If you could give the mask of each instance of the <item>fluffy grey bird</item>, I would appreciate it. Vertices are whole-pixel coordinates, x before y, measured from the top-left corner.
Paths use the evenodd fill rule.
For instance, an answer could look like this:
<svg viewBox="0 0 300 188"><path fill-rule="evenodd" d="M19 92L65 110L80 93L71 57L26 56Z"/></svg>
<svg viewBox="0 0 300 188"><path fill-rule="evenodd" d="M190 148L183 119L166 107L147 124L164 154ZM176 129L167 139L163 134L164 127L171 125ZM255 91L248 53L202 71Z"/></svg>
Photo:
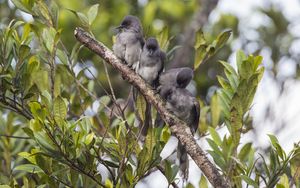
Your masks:
<svg viewBox="0 0 300 188"><path fill-rule="evenodd" d="M192 69L188 67L184 67L180 68L176 68L170 69L164 72L160 75L159 81L159 85L164 86L169 85L173 86L177 88L185 88L190 82L193 79L194 73L193 69Z"/></svg>
<svg viewBox="0 0 300 188"><path fill-rule="evenodd" d="M159 76L163 70L166 57L165 52L161 51L158 43L156 39L152 37L151 37L147 39L142 51L139 63L139 65L137 68L137 73L150 85L155 89L158 85ZM144 124L142 130L142 136L146 136L149 126L151 126L152 117L151 116L151 105L147 102L146 101L145 119Z"/></svg>
<svg viewBox="0 0 300 188"><path fill-rule="evenodd" d="M116 28L117 31L116 40L113 46L113 50L116 56L127 63L127 65L135 70L140 58L140 54L142 50L144 44L143 33L141 24L140 20L137 17L130 15L126 16L125 17L121 23L121 25Z"/></svg>
<svg viewBox="0 0 300 188"><path fill-rule="evenodd" d="M181 88L176 88L173 86L164 86L164 87L161 93L162 97L162 98L166 100L166 108L180 119L185 122L190 128L192 133L194 134L198 128L200 112L200 107L199 103L196 98L192 96L192 95L187 89ZM177 155L179 159L180 169L183 175L184 179L188 179L188 165L189 167L187 152L179 140L178 144Z"/></svg>
<svg viewBox="0 0 300 188"><path fill-rule="evenodd" d="M177 88L186 88L192 79L194 75L194 70L188 67L183 67L181 68L176 68L170 69L162 73L161 74L159 78L159 86L157 89L162 96L162 93L166 93L168 91L163 91L170 88L171 86ZM158 113L157 114L157 118L156 116L155 124L157 127L161 127L164 125L164 121L163 121Z"/></svg>
<svg viewBox="0 0 300 188"><path fill-rule="evenodd" d="M147 39L142 51L139 64L137 71L140 76L149 84L153 87L156 88L158 85L159 76L163 70L166 57L165 52L161 51L158 43L156 39L152 37L151 37Z"/></svg>

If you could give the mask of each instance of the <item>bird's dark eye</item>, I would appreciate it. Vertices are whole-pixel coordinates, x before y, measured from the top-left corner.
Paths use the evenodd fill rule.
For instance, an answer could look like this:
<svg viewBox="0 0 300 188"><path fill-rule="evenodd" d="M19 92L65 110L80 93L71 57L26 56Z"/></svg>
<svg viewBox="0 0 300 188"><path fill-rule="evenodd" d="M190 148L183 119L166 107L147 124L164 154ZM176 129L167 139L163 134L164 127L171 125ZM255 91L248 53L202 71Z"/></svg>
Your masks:
<svg viewBox="0 0 300 188"><path fill-rule="evenodd" d="M121 25L124 26L129 26L130 25L130 21L126 20L122 22Z"/></svg>
<svg viewBox="0 0 300 188"><path fill-rule="evenodd" d="M158 48L154 45L147 45L147 48L150 50L154 51Z"/></svg>

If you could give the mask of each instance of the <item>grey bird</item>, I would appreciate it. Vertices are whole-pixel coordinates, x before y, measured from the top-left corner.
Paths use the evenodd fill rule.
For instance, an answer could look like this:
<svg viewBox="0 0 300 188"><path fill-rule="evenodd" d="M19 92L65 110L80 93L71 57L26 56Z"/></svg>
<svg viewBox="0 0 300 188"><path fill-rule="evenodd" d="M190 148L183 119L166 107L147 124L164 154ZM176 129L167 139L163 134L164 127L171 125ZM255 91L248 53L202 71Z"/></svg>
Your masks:
<svg viewBox="0 0 300 188"><path fill-rule="evenodd" d="M159 77L164 68L164 64L166 57L165 52L161 51L158 43L156 39L152 37L151 37L147 39L142 51L139 63L139 65L137 68L137 73L150 85L155 89L157 88L158 84ZM151 105L147 102L146 101L145 117L144 124L142 130L142 136L146 136L149 126L151 126L152 117L151 116Z"/></svg>
<svg viewBox="0 0 300 188"><path fill-rule="evenodd" d="M192 69L188 67L184 67L180 68L176 68L170 69L162 73L159 79L159 85L163 86L168 85L175 86L173 87L180 88L185 88L190 82L193 79L194 73L193 69Z"/></svg>
<svg viewBox="0 0 300 188"><path fill-rule="evenodd" d="M139 64L137 71L140 76L150 85L155 88L159 85L158 84L159 77L164 68L164 64L166 57L166 56L165 52L161 51L158 43L156 39L152 37L151 37L147 39L142 51Z"/></svg>
<svg viewBox="0 0 300 188"><path fill-rule="evenodd" d="M113 46L113 50L116 56L126 63L128 66L135 70L140 58L140 55L144 44L143 33L143 32L140 20L136 17L131 15L127 15L123 20L121 23L121 25L116 28L117 31L116 40Z"/></svg>
<svg viewBox="0 0 300 188"><path fill-rule="evenodd" d="M187 86L191 81L193 79L194 73L193 69L192 69L188 67L183 67L181 68L176 68L170 69L162 73L161 74L159 80L159 85L157 89L160 94L162 95L162 93L166 93L168 91L163 91L170 88L171 86L177 88L186 88ZM164 126L164 122L161 118L159 114L158 113L155 121L155 125L158 127L162 127Z"/></svg>
<svg viewBox="0 0 300 188"><path fill-rule="evenodd" d="M199 103L196 98L192 96L192 95L187 89L181 88L177 88L173 86L165 86L161 93L162 97L162 98L166 100L166 108L189 126L190 129L193 134L195 133L198 127L200 114L200 107ZM189 165L187 153L181 142L179 141L178 143L177 154L179 161L180 169L185 180L189 179L188 178L188 167Z"/></svg>

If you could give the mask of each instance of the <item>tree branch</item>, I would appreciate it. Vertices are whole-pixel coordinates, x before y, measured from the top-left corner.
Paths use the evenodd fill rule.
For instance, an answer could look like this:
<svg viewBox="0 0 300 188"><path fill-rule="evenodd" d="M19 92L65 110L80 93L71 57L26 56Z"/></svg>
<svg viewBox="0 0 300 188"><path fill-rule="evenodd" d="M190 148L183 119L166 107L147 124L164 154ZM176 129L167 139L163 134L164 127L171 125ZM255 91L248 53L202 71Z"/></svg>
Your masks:
<svg viewBox="0 0 300 188"><path fill-rule="evenodd" d="M204 26L204 25L208 20L208 18L211 12L216 6L217 5L219 0L198 0L198 1L201 6L202 7L198 10L200 11L195 12L194 16L191 22L187 28L186 28L180 43L182 47L176 51L175 56L172 62L171 67L174 68L180 67L188 65L191 59L193 50L193 46L195 39L195 34L198 30Z"/></svg>
<svg viewBox="0 0 300 188"><path fill-rule="evenodd" d="M165 104L158 94L137 74L131 69L120 61L113 53L113 52L100 42L98 42L94 39L86 32L80 28L76 28L75 33L74 32L76 38L89 49L98 55L120 72L125 79L132 85L136 87L149 103L151 103L157 110L163 119L170 127L171 132L174 134L185 147L188 153L202 171L207 178L214 187L219 188L224 188L229 187L228 183L225 179L219 172L215 165L212 164L206 156L204 151L199 147L194 139L192 134L190 130L186 124L168 111L165 107Z"/></svg>

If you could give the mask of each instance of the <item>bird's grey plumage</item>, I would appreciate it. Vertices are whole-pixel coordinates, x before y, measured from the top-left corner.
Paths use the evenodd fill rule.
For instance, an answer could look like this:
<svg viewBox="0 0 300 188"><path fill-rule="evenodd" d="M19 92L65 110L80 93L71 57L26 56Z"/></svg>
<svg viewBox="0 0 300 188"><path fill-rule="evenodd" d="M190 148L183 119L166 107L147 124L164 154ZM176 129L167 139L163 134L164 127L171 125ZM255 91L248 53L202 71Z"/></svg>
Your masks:
<svg viewBox="0 0 300 188"><path fill-rule="evenodd" d="M159 79L159 84L163 86L164 85L169 85L173 86L177 88L185 88L190 82L193 78L194 75L193 70L193 69L187 67L184 67L180 68L176 68L170 69L162 73Z"/></svg>
<svg viewBox="0 0 300 188"><path fill-rule="evenodd" d="M142 51L138 68L137 72L146 82L155 88L158 86L158 80L160 75L163 70L166 56L164 52L160 50L159 44L155 38L151 37L147 39Z"/></svg>
<svg viewBox="0 0 300 188"><path fill-rule="evenodd" d="M194 74L194 70L188 67L182 67L180 68L176 68L170 69L164 72L162 72L159 78L159 85L157 89L159 92L160 93L165 93L164 89L165 90L172 86L176 88L186 88L187 86L193 78ZM158 127L161 127L165 124L158 113L155 121L155 125Z"/></svg>
<svg viewBox="0 0 300 188"><path fill-rule="evenodd" d="M181 88L177 88L173 86L164 86L161 91L162 99L163 97L166 101L166 108L183 121L190 127L192 133L194 134L198 128L200 112L200 107L199 103L196 98L192 96L192 95L187 89ZM186 180L188 177L188 158L186 150L180 141L178 144L177 155L179 159L180 167L182 174L183 172L183 176Z"/></svg>
<svg viewBox="0 0 300 188"><path fill-rule="evenodd" d="M157 88L159 76L163 70L166 56L164 52L160 50L160 48L158 43L156 39L152 37L151 37L146 40L146 41L144 45L143 50L141 54L139 64L137 68L137 73L150 85L154 88ZM151 107L150 103L146 102L145 118L144 123L142 130L142 135L145 137L150 126L152 126Z"/></svg>
<svg viewBox="0 0 300 188"><path fill-rule="evenodd" d="M139 60L141 51L144 44L143 33L142 27L140 21L137 17L129 15L127 16L125 16L125 17L121 23L121 25L116 28L117 30L116 40L113 46L113 50L116 56L127 63L129 67L131 67L135 70Z"/></svg>

